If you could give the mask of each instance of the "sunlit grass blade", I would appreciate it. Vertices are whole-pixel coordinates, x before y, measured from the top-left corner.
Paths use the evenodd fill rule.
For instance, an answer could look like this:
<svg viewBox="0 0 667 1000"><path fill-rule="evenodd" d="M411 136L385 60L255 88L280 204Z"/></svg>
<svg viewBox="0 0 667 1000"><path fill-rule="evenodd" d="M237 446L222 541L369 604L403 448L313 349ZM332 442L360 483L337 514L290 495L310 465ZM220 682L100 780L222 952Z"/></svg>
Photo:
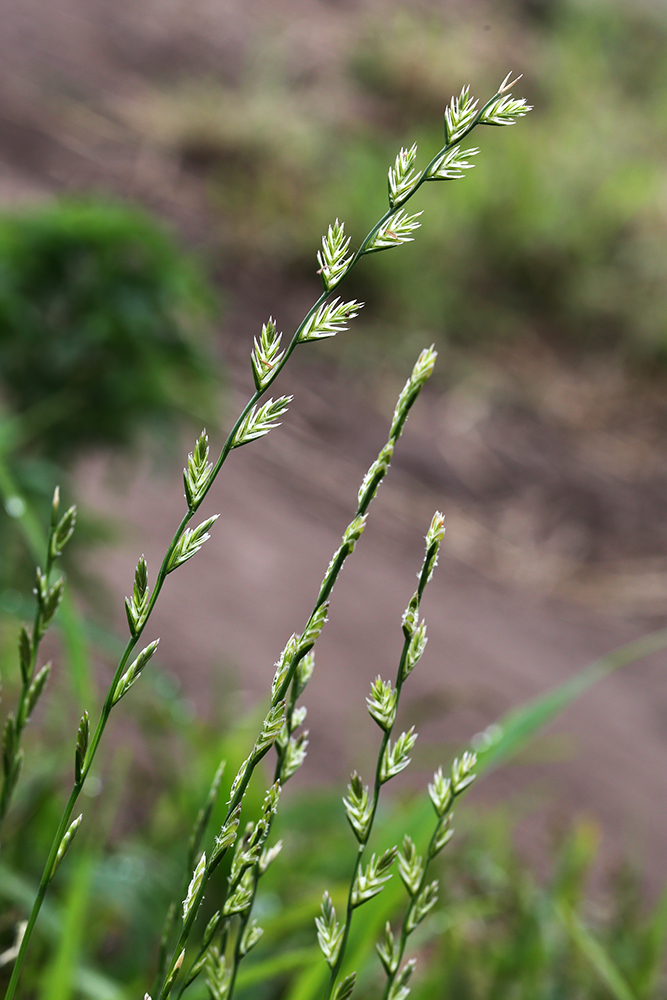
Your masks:
<svg viewBox="0 0 667 1000"><path fill-rule="evenodd" d="M84 961L79 961L74 972L74 981L78 995L87 1000L126 1000L126 993L120 986L103 973L93 968ZM36 883L29 879L16 873L4 865L0 865L0 911L7 903L25 908L29 907L36 893ZM52 900L47 900L43 908L40 932L50 943L56 946L61 937L63 925L66 919L66 915L59 905L55 904Z"/></svg>
<svg viewBox="0 0 667 1000"><path fill-rule="evenodd" d="M607 987L611 996L616 1000L637 1000L608 951L597 941L579 918L575 912L564 903L555 904L558 915L568 931L574 943L579 950L590 963Z"/></svg>
<svg viewBox="0 0 667 1000"><path fill-rule="evenodd" d="M41 1000L71 1000L79 992L76 988L76 973L86 939L86 914L91 902L93 866L93 857L85 852L76 856L76 863L66 896L61 919L61 931L58 946L53 959L42 974Z"/></svg>
<svg viewBox="0 0 667 1000"><path fill-rule="evenodd" d="M288 952L280 953L262 961L243 965L238 974L236 982L240 990L268 982L277 976L303 969L308 971L317 970L322 974L321 982L326 981L326 972L322 972L321 961L321 954L317 946L292 949ZM298 1000L296 993L290 993L290 1000Z"/></svg>
<svg viewBox="0 0 667 1000"><path fill-rule="evenodd" d="M508 713L480 735L475 746L479 758L478 773L494 768L514 756L532 739L596 683L615 671L667 647L667 629L661 629L617 648L597 659L560 685Z"/></svg>

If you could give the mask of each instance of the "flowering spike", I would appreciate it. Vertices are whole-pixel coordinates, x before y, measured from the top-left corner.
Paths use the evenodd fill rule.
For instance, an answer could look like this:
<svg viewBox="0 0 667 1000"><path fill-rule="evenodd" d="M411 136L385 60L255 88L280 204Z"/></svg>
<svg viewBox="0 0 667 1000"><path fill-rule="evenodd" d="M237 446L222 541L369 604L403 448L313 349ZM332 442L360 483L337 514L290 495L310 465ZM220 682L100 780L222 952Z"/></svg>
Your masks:
<svg viewBox="0 0 667 1000"><path fill-rule="evenodd" d="M328 964L332 969L335 964L346 925L340 925L336 919L336 912L329 894L324 891L321 907L321 915L315 921L319 946Z"/></svg>
<svg viewBox="0 0 667 1000"><path fill-rule="evenodd" d="M371 695L366 698L368 710L371 716L384 731L389 732L393 726L396 714L398 695L398 691L392 690L391 681L384 682L378 675L371 686Z"/></svg>
<svg viewBox="0 0 667 1000"><path fill-rule="evenodd" d="M446 109L444 119L446 144L450 145L458 141L473 127L477 114L478 100L471 97L470 89L468 85L462 88L459 97L452 97L450 104Z"/></svg>
<svg viewBox="0 0 667 1000"><path fill-rule="evenodd" d="M515 99L509 96L499 97L483 111L479 120L480 124L500 126L515 124L519 117L525 116L532 109L523 98Z"/></svg>
<svg viewBox="0 0 667 1000"><path fill-rule="evenodd" d="M183 921L186 921L194 905L200 888L206 872L206 856L203 852L201 857L193 873L187 892L186 897L183 901L182 906L182 911Z"/></svg>
<svg viewBox="0 0 667 1000"><path fill-rule="evenodd" d="M478 147L473 147L466 149L457 146L444 152L441 156L437 158L429 169L427 176L427 181L457 179L465 176L465 171L475 166L465 158L477 155L480 151Z"/></svg>
<svg viewBox="0 0 667 1000"><path fill-rule="evenodd" d="M380 959L388 975L393 975L398 967L400 959L400 948L394 937L390 924L388 921L385 925L385 933L383 941L379 942L376 946Z"/></svg>
<svg viewBox="0 0 667 1000"><path fill-rule="evenodd" d="M86 710L81 718L77 734L75 754L75 782L77 785L81 784L85 763L89 740L89 718Z"/></svg>
<svg viewBox="0 0 667 1000"><path fill-rule="evenodd" d="M390 439L395 441L401 434L410 409L414 403L424 385L433 372L437 355L433 345L429 348L422 350L410 376L400 394L395 408L390 431Z"/></svg>
<svg viewBox="0 0 667 1000"><path fill-rule="evenodd" d="M62 839L57 852L49 878L52 879L69 849L75 837L82 820L82 813L70 824Z"/></svg>
<svg viewBox="0 0 667 1000"><path fill-rule="evenodd" d="M156 650L160 640L156 639L144 648L121 677L118 682L114 691L112 705L117 704L120 699L128 692L152 657Z"/></svg>
<svg viewBox="0 0 667 1000"><path fill-rule="evenodd" d="M303 343L333 337L338 333L348 329L348 320L355 319L364 304L355 300L343 302L338 296L331 301L322 305L305 323L299 335L299 342Z"/></svg>
<svg viewBox="0 0 667 1000"><path fill-rule="evenodd" d="M125 599L126 614L131 635L136 638L145 623L149 596L148 587L147 564L143 554L138 561L136 569L132 596Z"/></svg>
<svg viewBox="0 0 667 1000"><path fill-rule="evenodd" d="M394 745L388 740L382 759L379 778L381 784L386 782L406 768L410 762L409 754L416 743L417 734L412 726L409 731L401 733Z"/></svg>
<svg viewBox="0 0 667 1000"><path fill-rule="evenodd" d="M358 497L359 509L365 509L376 494L380 484L387 472L393 455L394 446L392 441L390 440L381 451L375 461L370 467L366 473L359 490Z"/></svg>
<svg viewBox="0 0 667 1000"><path fill-rule="evenodd" d="M336 219L334 225L328 227L327 233L322 239L322 250L318 251L317 259L320 266L319 271L325 291L330 291L341 281L352 259L352 255L346 257L350 242L350 237L345 236L343 223Z"/></svg>
<svg viewBox="0 0 667 1000"><path fill-rule="evenodd" d="M308 731L304 731L296 737L291 736L288 741L283 758L281 776L281 781L286 782L299 769L305 760L307 755L308 739Z"/></svg>
<svg viewBox="0 0 667 1000"><path fill-rule="evenodd" d="M52 559L58 558L74 532L77 511L75 506L71 506L56 525L52 527L52 531L50 535L49 550L49 554ZM54 493L54 502L52 511L57 518L58 498L57 487Z"/></svg>
<svg viewBox="0 0 667 1000"><path fill-rule="evenodd" d="M407 922L406 930L409 935L418 925L437 902L439 889L438 882L434 880L421 891L410 910Z"/></svg>
<svg viewBox="0 0 667 1000"><path fill-rule="evenodd" d="M373 814L373 804L369 799L369 791L368 786L364 786L359 775L356 771L352 774L348 789L348 798L344 798L343 802L347 818L358 841L363 844L367 841L370 831L370 826Z"/></svg>
<svg viewBox="0 0 667 1000"><path fill-rule="evenodd" d="M410 216L405 210L399 210L391 215L382 225L366 248L365 253L377 252L389 248L413 241L414 237L410 235L422 224L418 221L422 213L422 211Z"/></svg>
<svg viewBox="0 0 667 1000"><path fill-rule="evenodd" d="M451 769L451 782L454 795L459 795L474 781L476 776L473 770L477 762L477 756L474 752L466 751L459 760L457 757L453 762Z"/></svg>
<svg viewBox="0 0 667 1000"><path fill-rule="evenodd" d="M197 441L193 452L188 455L188 468L183 470L185 494L189 509L194 511L201 501L210 481L213 465L208 462L209 450L207 431L204 429Z"/></svg>
<svg viewBox="0 0 667 1000"><path fill-rule="evenodd" d="M365 869L360 869L356 876L352 890L351 901L352 907L355 908L375 896L383 889L384 885L391 876L389 870L396 859L397 849L394 847L384 852L379 859L373 854L369 863Z"/></svg>
<svg viewBox="0 0 667 1000"><path fill-rule="evenodd" d="M417 627L411 635L406 655L403 671L403 679L404 681L417 664L423 654L427 641L425 621L422 621Z"/></svg>
<svg viewBox="0 0 667 1000"><path fill-rule="evenodd" d="M273 378L274 373L284 356L285 352L280 350L282 334L277 333L275 322L272 317L263 325L259 341L255 337L253 350L251 354L251 361L255 385L258 390L263 390Z"/></svg>
<svg viewBox="0 0 667 1000"><path fill-rule="evenodd" d="M356 981L356 972L353 972L339 983L334 996L334 1000L349 1000L353 992Z"/></svg>
<svg viewBox="0 0 667 1000"><path fill-rule="evenodd" d="M289 403L293 400L293 396L283 396L274 401L272 398L260 406L253 406L243 419L235 432L231 448L239 447L263 436L280 424L280 419L287 411Z"/></svg>
<svg viewBox="0 0 667 1000"><path fill-rule="evenodd" d="M441 767L434 774L433 782L428 784L428 792L438 816L443 817L449 809L453 801L454 796L452 791L451 782L451 778L444 776Z"/></svg>
<svg viewBox="0 0 667 1000"><path fill-rule="evenodd" d="M400 206L413 192L419 177L413 167L416 158L417 148L416 142L410 149L401 148L396 158L395 165L389 168L388 174L389 204L392 209Z"/></svg>
<svg viewBox="0 0 667 1000"><path fill-rule="evenodd" d="M403 840L402 849L398 853L398 864L400 877L409 893L413 897L417 895L424 873L424 867L422 857L418 855L414 844L410 837L406 835Z"/></svg>

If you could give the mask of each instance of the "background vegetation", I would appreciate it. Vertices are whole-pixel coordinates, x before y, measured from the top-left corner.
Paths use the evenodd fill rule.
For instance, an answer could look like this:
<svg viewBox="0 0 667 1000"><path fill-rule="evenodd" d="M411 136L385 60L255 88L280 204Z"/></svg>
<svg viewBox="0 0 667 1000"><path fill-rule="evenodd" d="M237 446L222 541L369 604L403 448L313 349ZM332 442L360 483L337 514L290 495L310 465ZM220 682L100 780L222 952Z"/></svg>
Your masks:
<svg viewBox="0 0 667 1000"><path fill-rule="evenodd" d="M23 514L22 495L45 518L56 483L66 484L69 469L78 458L96 448L130 447L150 430L164 448L183 415L214 427L220 374L213 367L209 328L217 299L199 264L179 250L166 230L143 211L106 200L73 200L0 216L0 493L5 504L0 519L0 541L4 554L0 576L0 602L15 607L17 576L25 566L25 540L12 521ZM96 535L92 525L84 523L83 537Z"/></svg>

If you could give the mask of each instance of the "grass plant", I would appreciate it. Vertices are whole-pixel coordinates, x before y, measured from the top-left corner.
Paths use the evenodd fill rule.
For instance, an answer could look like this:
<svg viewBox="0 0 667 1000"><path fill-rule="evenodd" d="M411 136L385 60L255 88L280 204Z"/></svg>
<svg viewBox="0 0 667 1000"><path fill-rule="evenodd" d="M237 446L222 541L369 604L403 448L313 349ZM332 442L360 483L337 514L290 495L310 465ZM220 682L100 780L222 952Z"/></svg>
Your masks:
<svg viewBox="0 0 667 1000"><path fill-rule="evenodd" d="M64 589L64 579L62 575L51 585L50 578L54 565L73 533L76 519L76 509L73 505L59 518L59 490L55 491L53 499L51 520L44 571L37 567L35 587L36 607L34 620L31 632L25 625L20 628L18 645L21 686L16 715L10 712L5 722L2 745L3 753L3 775L0 796L0 839L2 834L2 825L10 805L11 797L20 775L24 754L20 745L21 735L46 686L52 665L48 663L35 670L41 641L52 622L62 600ZM87 714L84 718L87 726Z"/></svg>
<svg viewBox="0 0 667 1000"><path fill-rule="evenodd" d="M422 351L398 399L386 443L361 483L357 508L329 564L303 631L289 638L275 666L269 702L255 738L230 781L226 806L219 803L225 767L220 763L193 826L182 869L181 888L169 906L162 932L156 971L144 1000L207 995L214 1000L228 1000L243 989L243 962L264 934L255 912L259 885L281 851L281 842L270 841L283 788L306 759L305 709L299 702L315 667L314 647L326 623L330 595L344 565L365 530L369 508L387 471L409 413L434 368L436 353L432 348ZM417 148L401 149L388 175L388 207L355 250L338 219L328 229L317 257L323 291L285 344L272 318L265 323L250 353L255 390L234 423L215 460L205 431L199 436L184 468L185 512L165 552L151 591L146 560L140 556L126 608L129 636L94 725L84 711L73 744L73 782L49 849L36 894L9 960L14 963L4 1000L16 997L34 933L53 879L86 824L83 812L74 816L112 712L141 678L156 653L160 639L144 637L167 576L195 556L208 539L217 516L196 523L195 516L231 452L268 434L287 412L291 396L265 397L297 346L335 336L357 316L363 303L334 295L361 258L412 241L421 213L409 214L404 206L426 182L462 178L478 150L461 148L461 142L476 126L511 124L530 110L525 101L512 98L510 76L482 107L465 87L445 110L445 144L421 171L416 168ZM451 837L452 804L474 780L478 755L469 751L454 760L446 775L439 768L428 789L435 816L423 855L403 827L388 848L368 854L383 786L408 765L417 735L413 728L393 736L401 689L425 650L426 626L419 618L420 600L433 572L444 533L444 517L437 511L426 534L426 550L416 589L403 615L403 644L394 685L378 676L367 699L368 711L382 732L372 792L354 772L343 807L358 846L345 896L343 922L338 922L332 894L325 892L316 926L321 956L309 980L295 981L290 997L307 997L313 982L324 1000L347 1000L355 988L357 968L347 969L365 955L353 916L372 899L386 900L386 910L376 907L367 927L375 939L378 915L383 916L377 950L385 976L383 1000L406 1000L416 959L404 960L409 939L436 904L439 887L430 867ZM37 574L37 605L32 633L24 626L19 637L21 684L17 710L5 724L2 801L4 818L19 777L21 732L45 684L48 668L37 669L38 643L56 611L63 589L62 579L50 584L51 569L75 527L73 507L60 517L58 494L54 498L46 568ZM46 972L58 978L72 961L89 875L88 860L77 867L68 907L70 953L65 949ZM550 705L531 706L501 733L503 738L518 741L549 716ZM407 896L407 905L386 889L395 862ZM589 940L577 918L563 908L564 921L580 942ZM274 749L274 775L265 791L260 763ZM481 750L489 753L502 742L491 735ZM214 820L219 833L211 840L207 833ZM283 971L289 964L290 952L281 954ZM89 977L85 995L96 995Z"/></svg>

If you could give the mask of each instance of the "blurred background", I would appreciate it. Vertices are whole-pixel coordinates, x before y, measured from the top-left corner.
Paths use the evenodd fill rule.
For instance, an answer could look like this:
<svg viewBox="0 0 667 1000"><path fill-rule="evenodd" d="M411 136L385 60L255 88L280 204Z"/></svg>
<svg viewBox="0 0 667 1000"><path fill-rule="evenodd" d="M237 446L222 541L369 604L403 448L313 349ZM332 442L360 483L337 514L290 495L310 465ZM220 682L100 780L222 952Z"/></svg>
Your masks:
<svg viewBox="0 0 667 1000"><path fill-rule="evenodd" d="M54 780L65 783L79 711L98 702L125 630L123 606L139 553L146 552L151 580L182 512L180 469L203 425L216 446L251 390L250 347L269 314L288 337L320 290L315 256L322 232L338 216L357 244L385 208L386 171L400 147L418 143L421 166L441 146L443 106L465 83L484 101L511 69L524 76L514 90L536 108L514 128L479 130L477 166L465 179L419 192L423 224L413 244L363 262L345 289L367 305L348 333L296 354L276 388L296 397L282 428L231 458L203 513L223 513L205 550L170 579L154 619L161 655L114 722L94 795L103 791L89 851L56 898L73 923L87 912L88 932L34 974L33 995L119 997L143 989L190 821L221 756L241 760L280 650L308 616L322 574L355 507L358 483L385 440L394 401L421 347L436 344L437 371L413 414L358 550L338 586L307 701L311 734L309 761L293 782L287 857L313 857L300 889L318 899L323 877L344 878L348 842L337 797L350 767L369 768L376 741L363 702L372 678L395 673L401 622L433 509L445 511L448 529L441 564L424 605L431 642L406 695L405 716L422 734L406 793L512 707L564 681L605 651L664 625L667 609L667 9L657 0L507 0L501 3L370 0L144 0L140 2L5 0L0 47L0 661L7 704L14 703L16 621L30 618L36 518L44 524L55 483L82 514L66 567L74 602L51 649L59 675L27 744L28 761L0 871L0 933L9 948L15 921L30 894L59 802L49 800ZM414 989L423 996L664 996L667 682L663 655L629 666L592 689L514 761L479 783L446 879L445 944L421 943L435 970ZM284 901L295 889L287 863L264 903L269 954L285 947ZM614 954L627 994L604 964L558 916L565 902ZM322 785L321 826L311 831L298 790ZM59 939L55 907L39 946ZM306 907L294 940L311 943ZM283 996L256 978L253 996ZM86 615L85 639L77 638L76 615Z"/></svg>

